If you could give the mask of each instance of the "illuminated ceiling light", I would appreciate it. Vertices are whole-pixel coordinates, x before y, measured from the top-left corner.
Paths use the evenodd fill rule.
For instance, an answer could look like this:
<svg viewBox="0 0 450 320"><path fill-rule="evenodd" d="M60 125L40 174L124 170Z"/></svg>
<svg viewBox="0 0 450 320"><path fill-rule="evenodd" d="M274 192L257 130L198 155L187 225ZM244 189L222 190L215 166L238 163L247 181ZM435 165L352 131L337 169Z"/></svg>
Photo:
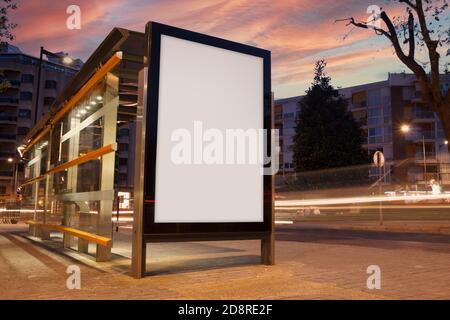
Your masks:
<svg viewBox="0 0 450 320"><path fill-rule="evenodd" d="M446 139L444 142L445 145L448 145L449 143L448 139L447 141Z"/></svg>
<svg viewBox="0 0 450 320"><path fill-rule="evenodd" d="M94 106L98 103L94 101L91 101L90 104Z"/></svg>
<svg viewBox="0 0 450 320"><path fill-rule="evenodd" d="M80 113L84 115L85 114L88 112L85 110L81 110Z"/></svg>
<svg viewBox="0 0 450 320"><path fill-rule="evenodd" d="M25 145L20 145L22 146L17 147L17 150L20 155L21 159L23 156L23 152L25 149L26 148Z"/></svg>
<svg viewBox="0 0 450 320"><path fill-rule="evenodd" d="M103 99L103 97L102 96L98 96L95 98L99 101L102 101Z"/></svg>
<svg viewBox="0 0 450 320"><path fill-rule="evenodd" d="M13 158L9 158L6 160L10 163L14 162L13 161Z"/></svg>
<svg viewBox="0 0 450 320"><path fill-rule="evenodd" d="M90 110L92 108L89 106L84 107L87 109L85 110Z"/></svg>

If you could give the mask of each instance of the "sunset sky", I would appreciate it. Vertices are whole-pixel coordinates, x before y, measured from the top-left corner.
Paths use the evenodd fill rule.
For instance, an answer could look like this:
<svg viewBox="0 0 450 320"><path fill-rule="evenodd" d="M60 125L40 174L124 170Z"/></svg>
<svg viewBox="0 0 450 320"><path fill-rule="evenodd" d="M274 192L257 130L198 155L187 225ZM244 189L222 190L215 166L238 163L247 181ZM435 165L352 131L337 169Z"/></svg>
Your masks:
<svg viewBox="0 0 450 320"><path fill-rule="evenodd" d="M112 28L116 26L143 32L146 22L152 20L268 49L272 52L272 63L273 89L277 98L303 94L311 81L314 61L324 57L328 62L328 74L332 77L334 86L342 87L387 79L388 72L400 72L406 70L398 61L387 39L377 36L371 31L346 27L344 23L334 23L334 20L353 16L365 21L369 15L365 12L369 4L376 4L385 9L391 17L404 12L403 7L378 0L201 0L72 0L68 1L58 0L18 0L19 8L11 16L12 21L20 24L15 31L16 39L13 44L19 46L27 54L38 55L40 45L51 51L64 51L75 57L86 60ZM67 30L66 25L66 9L71 3L81 7L82 21L81 30ZM449 16L444 22L450 27ZM350 35L343 39L350 30Z"/></svg>

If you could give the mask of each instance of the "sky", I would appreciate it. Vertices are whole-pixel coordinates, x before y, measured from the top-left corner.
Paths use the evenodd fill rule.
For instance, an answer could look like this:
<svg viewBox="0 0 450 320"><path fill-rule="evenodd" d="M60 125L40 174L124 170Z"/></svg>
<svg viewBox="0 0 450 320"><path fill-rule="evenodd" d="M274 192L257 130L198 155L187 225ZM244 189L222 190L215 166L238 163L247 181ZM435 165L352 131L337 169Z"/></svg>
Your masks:
<svg viewBox="0 0 450 320"><path fill-rule="evenodd" d="M313 79L314 62L323 57L327 60L327 74L331 76L333 85L337 87L344 87L376 81L386 80L389 72L402 72L407 70L398 60L386 38L375 35L373 31L346 26L345 22L335 22L335 20L352 16L366 22L369 16L367 9L369 5L377 5L383 8L391 17L401 15L405 7L385 0L169 0L17 0L19 8L11 14L11 20L19 25L14 32L16 39L13 44L19 46L23 52L38 56L40 45L44 46L47 50L68 52L71 56L85 61L111 30L115 26L143 32L145 24L149 21L155 21L263 48L272 51L272 86L276 99L303 94ZM69 16L66 12L68 5L77 4L81 10L81 30L68 30L65 22ZM445 22L450 29L449 17L445 17Z"/></svg>

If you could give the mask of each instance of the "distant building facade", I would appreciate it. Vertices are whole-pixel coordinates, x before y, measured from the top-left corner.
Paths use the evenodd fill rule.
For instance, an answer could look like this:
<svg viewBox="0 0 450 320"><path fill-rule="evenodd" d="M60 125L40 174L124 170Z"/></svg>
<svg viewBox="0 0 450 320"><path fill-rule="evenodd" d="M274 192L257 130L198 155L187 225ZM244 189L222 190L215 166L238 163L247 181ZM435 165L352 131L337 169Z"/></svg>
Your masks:
<svg viewBox="0 0 450 320"><path fill-rule="evenodd" d="M401 183L422 184L432 179L439 181L444 184L450 184L450 157L447 150L446 141L439 118L436 114L428 109L426 103L422 100L419 84L413 74L389 74L388 80L339 89L339 93L348 101L348 107L355 120L360 124L366 138L363 147L371 154L377 151L382 151L386 159L386 165L384 171L386 183ZM275 108L280 114L276 122L281 131L281 147L280 174L294 172L293 155L291 148L295 131L295 120L299 113L298 104L303 96L275 100ZM442 90L446 92L450 87L450 75L442 75L441 80ZM379 175L377 168L371 168L369 175L375 179ZM400 131L401 126L406 124L412 129L407 133Z"/></svg>
<svg viewBox="0 0 450 320"><path fill-rule="evenodd" d="M54 57L50 60L44 60L42 66L38 110L36 110L37 85L39 66L39 59L21 52L20 49L7 43L0 43L0 79L2 86L0 94L0 204L8 199L13 199L15 195L14 185L23 179L23 165L18 162L16 149L30 130L49 109L59 92L65 87L68 82L77 72L82 63L78 58L71 66L64 65ZM16 176L16 168L18 168Z"/></svg>

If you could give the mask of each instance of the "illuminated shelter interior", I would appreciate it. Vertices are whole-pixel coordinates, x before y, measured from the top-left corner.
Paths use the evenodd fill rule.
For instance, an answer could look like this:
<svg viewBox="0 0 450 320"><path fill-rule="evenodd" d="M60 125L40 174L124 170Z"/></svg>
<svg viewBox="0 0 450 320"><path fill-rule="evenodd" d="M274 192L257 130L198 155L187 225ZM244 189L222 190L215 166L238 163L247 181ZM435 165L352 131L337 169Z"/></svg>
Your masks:
<svg viewBox="0 0 450 320"><path fill-rule="evenodd" d="M131 145L134 140L132 127L136 116L138 81L138 72L143 68L144 44L144 34L115 27L91 56L79 72L60 94L52 105L50 113L44 116L25 138L23 147L20 151L25 164L25 181L19 188L22 210L30 213L29 222L31 235L50 240L51 232L56 231L62 234L63 246L88 254L94 245L96 261L108 261L111 257L113 215L119 212L119 208L132 208L130 193L132 189L133 166L121 166L119 152L128 151L128 144L122 143L126 148L119 148L121 139L129 140ZM121 184L120 177L128 178L128 184ZM126 195L124 200L120 201L120 195Z"/></svg>

